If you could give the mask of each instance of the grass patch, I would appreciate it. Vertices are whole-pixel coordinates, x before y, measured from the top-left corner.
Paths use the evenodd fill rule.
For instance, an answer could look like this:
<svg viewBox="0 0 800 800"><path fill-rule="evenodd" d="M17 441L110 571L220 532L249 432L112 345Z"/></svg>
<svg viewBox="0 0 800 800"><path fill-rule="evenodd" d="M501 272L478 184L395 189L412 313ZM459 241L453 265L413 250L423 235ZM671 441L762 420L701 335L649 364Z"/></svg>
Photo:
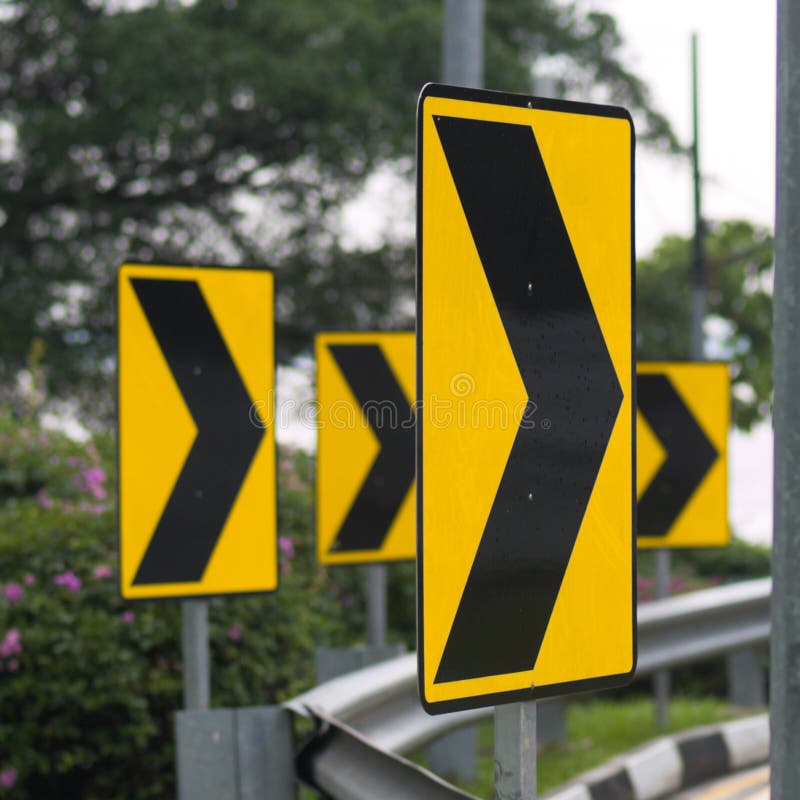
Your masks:
<svg viewBox="0 0 800 800"><path fill-rule="evenodd" d="M649 740L663 735L734 718L745 713L720 699L677 697L671 701L669 724L666 729L656 729L653 703L650 697L615 699L590 699L572 702L567 707L567 742L540 746L538 760L538 791L543 793L588 770ZM493 722L489 719L479 725L479 757L476 781L469 784L453 781L478 797L489 798L493 797ZM424 750L411 755L417 763L426 764Z"/></svg>

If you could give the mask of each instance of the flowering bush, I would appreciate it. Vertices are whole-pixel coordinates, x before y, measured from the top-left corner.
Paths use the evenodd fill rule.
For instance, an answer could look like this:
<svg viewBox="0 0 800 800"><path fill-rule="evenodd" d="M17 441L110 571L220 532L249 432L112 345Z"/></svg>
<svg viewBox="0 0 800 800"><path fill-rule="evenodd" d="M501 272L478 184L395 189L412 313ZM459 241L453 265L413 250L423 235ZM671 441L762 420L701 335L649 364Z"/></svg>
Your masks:
<svg viewBox="0 0 800 800"><path fill-rule="evenodd" d="M173 715L182 702L178 601L126 603L118 596L112 441L106 436L84 446L0 416L0 553L0 799L29 798L100 800L163 798L174 796ZM325 570L314 565L310 487L311 459L302 453L283 452L279 479L280 587L276 594L211 600L212 701L216 706L274 703L313 685L313 648L317 643L342 644L355 642L364 630L360 574L354 569Z"/></svg>

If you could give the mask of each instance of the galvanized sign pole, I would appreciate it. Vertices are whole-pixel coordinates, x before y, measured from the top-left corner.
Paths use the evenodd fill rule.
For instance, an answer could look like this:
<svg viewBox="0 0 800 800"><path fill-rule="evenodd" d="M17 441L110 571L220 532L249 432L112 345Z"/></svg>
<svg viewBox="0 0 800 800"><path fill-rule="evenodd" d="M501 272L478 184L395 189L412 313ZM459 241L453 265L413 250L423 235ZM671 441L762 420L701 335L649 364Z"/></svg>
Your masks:
<svg viewBox="0 0 800 800"><path fill-rule="evenodd" d="M800 346L800 146L800 2L796 0L778 0L777 145L777 195L775 239L774 324L774 532L772 570L773 580L770 691L771 747L772 754L771 793L772 800L791 800L800 796L800 613L800 532L797 525L800 514L800 376L798 353Z"/></svg>
<svg viewBox="0 0 800 800"><path fill-rule="evenodd" d="M694 223L693 254L691 272L691 325L690 354L692 361L703 361L705 357L703 326L706 314L707 273L703 243L704 231L701 201L701 177L699 159L698 69L697 34L692 34L691 40L693 137L691 150L694 194ZM663 669L654 675L654 686L656 702L656 726L662 728L667 725L669 713L670 673ZM656 550L655 596L659 599L668 597L670 586L670 551L666 548Z"/></svg>
<svg viewBox="0 0 800 800"><path fill-rule="evenodd" d="M387 615L387 577L386 564L368 564L366 568L366 611L367 643L370 647L383 648L386 643Z"/></svg>
<svg viewBox="0 0 800 800"><path fill-rule="evenodd" d="M474 88L482 88L484 75L483 61L484 11L484 0L445 0L442 77L445 83Z"/></svg>
<svg viewBox="0 0 800 800"><path fill-rule="evenodd" d="M194 599L181 601L182 627L183 685L184 709L201 710L210 708L210 675L208 621L208 601L204 599Z"/></svg>
<svg viewBox="0 0 800 800"><path fill-rule="evenodd" d="M495 797L499 800L535 800L537 792L537 752L536 723L536 701L497 706L495 710L494 723L494 765Z"/></svg>

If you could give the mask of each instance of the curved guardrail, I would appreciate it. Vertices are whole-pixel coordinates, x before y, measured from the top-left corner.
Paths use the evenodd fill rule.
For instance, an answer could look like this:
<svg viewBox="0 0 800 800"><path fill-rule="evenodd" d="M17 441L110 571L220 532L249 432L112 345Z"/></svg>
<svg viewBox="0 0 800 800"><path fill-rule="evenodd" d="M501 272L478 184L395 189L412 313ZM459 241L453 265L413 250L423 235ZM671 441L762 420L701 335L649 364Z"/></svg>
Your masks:
<svg viewBox="0 0 800 800"><path fill-rule="evenodd" d="M658 670L709 658L768 641L770 629L770 611L771 579L765 578L694 592L641 605L638 612L638 658L637 675L646 675ZM417 695L416 654L408 654L326 682L283 704L294 712L308 717L317 710L322 717L332 717L345 723L378 748L396 753L405 753L454 729L490 715L492 708L450 713L433 717L423 711Z"/></svg>
<svg viewBox="0 0 800 800"><path fill-rule="evenodd" d="M280 706L182 711L176 717L178 795L181 800L253 800L264 797L265 786L275 800L295 800L298 776L334 800L370 800L389 796L398 800L475 800L469 795L399 755L492 713L492 708L430 717L423 710L417 697L416 656L412 653L328 681ZM638 623L638 675L749 648L766 642L770 632L770 579L723 586L650 603L640 607ZM314 719L315 730L296 759L292 714ZM753 730L735 728L731 764L743 758L745 739L753 739ZM756 745L764 750L766 738L756 730Z"/></svg>

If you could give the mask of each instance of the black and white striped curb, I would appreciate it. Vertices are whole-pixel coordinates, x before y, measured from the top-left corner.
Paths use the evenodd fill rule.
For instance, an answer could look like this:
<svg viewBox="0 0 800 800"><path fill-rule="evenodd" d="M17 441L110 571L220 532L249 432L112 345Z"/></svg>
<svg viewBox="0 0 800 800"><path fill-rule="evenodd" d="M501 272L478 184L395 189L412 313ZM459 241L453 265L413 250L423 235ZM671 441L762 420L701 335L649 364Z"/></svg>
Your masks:
<svg viewBox="0 0 800 800"><path fill-rule="evenodd" d="M763 763L769 759L769 722L767 714L698 729L674 737L662 738L615 759L602 767L592 771L545 796L547 800L656 800L672 793L743 768Z"/></svg>

